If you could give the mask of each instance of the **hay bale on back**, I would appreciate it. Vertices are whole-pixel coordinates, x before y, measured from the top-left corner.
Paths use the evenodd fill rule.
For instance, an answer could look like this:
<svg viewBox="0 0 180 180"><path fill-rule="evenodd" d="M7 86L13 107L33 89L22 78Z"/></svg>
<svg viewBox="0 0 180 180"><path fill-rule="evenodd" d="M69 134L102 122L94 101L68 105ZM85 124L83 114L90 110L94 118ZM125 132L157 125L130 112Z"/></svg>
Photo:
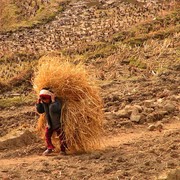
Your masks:
<svg viewBox="0 0 180 180"><path fill-rule="evenodd" d="M102 100L99 94L99 89L96 84L94 80L90 77L82 64L75 65L59 57L53 57L47 56L40 59L39 64L35 72L35 76L33 82L34 88L38 95L40 90L45 87L49 87L54 92L56 96L62 100L63 104L62 112L61 116L61 120L66 137L68 148L71 152L87 152L92 151L101 147L102 139L103 126L102 125L103 118L102 105ZM42 132L44 128L45 117L40 116L39 125L38 129Z"/></svg>

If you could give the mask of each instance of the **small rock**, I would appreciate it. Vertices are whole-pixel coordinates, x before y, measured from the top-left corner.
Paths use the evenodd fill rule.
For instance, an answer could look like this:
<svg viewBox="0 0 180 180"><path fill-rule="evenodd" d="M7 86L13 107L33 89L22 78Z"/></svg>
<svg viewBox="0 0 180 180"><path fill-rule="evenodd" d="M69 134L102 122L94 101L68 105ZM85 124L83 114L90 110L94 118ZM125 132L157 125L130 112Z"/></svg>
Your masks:
<svg viewBox="0 0 180 180"><path fill-rule="evenodd" d="M12 106L8 109L13 110L17 109L16 108L15 106Z"/></svg>
<svg viewBox="0 0 180 180"><path fill-rule="evenodd" d="M105 2L109 5L110 5L114 3L116 1L114 0L110 0Z"/></svg>
<svg viewBox="0 0 180 180"><path fill-rule="evenodd" d="M147 119L146 120L146 115L145 114L141 114L141 117L139 121L139 124L141 124L145 123Z"/></svg>
<svg viewBox="0 0 180 180"><path fill-rule="evenodd" d="M175 111L176 108L174 104L170 102L168 103L164 106L164 110L169 112L170 113L174 111Z"/></svg>
<svg viewBox="0 0 180 180"><path fill-rule="evenodd" d="M115 93L112 97L112 101L114 102L115 101L120 101L120 96L116 94Z"/></svg>
<svg viewBox="0 0 180 180"><path fill-rule="evenodd" d="M161 132L163 128L163 123L159 122L155 123L157 124L153 124L148 127L149 132L150 131L159 130Z"/></svg>
<svg viewBox="0 0 180 180"><path fill-rule="evenodd" d="M168 112L164 110L161 110L156 113L160 116L164 116L168 114Z"/></svg>
<svg viewBox="0 0 180 180"><path fill-rule="evenodd" d="M148 166L150 165L150 162L148 161L144 163L147 167Z"/></svg>
<svg viewBox="0 0 180 180"><path fill-rule="evenodd" d="M115 160L119 163L127 161L122 157L117 157Z"/></svg>
<svg viewBox="0 0 180 180"><path fill-rule="evenodd" d="M133 126L132 122L128 120L126 121L120 121L119 123L120 127L123 126L128 128Z"/></svg>
<svg viewBox="0 0 180 180"><path fill-rule="evenodd" d="M155 108L159 107L157 108L163 108L163 99L161 97L160 99L156 99L158 100L154 103Z"/></svg>
<svg viewBox="0 0 180 180"><path fill-rule="evenodd" d="M106 106L109 107L114 105L114 102L110 102L106 103Z"/></svg>
<svg viewBox="0 0 180 180"><path fill-rule="evenodd" d="M128 59L123 59L121 62L121 64L129 64L130 62L130 60Z"/></svg>
<svg viewBox="0 0 180 180"><path fill-rule="evenodd" d="M155 127L156 127L157 130L161 131L163 128L163 124L160 122L158 122Z"/></svg>
<svg viewBox="0 0 180 180"><path fill-rule="evenodd" d="M146 113L151 113L155 110L152 108L145 108L144 111Z"/></svg>
<svg viewBox="0 0 180 180"><path fill-rule="evenodd" d="M160 120L162 120L165 116L165 115L169 113L166 111L157 111L159 112L154 112L148 115L147 118L148 122L154 122Z"/></svg>
<svg viewBox="0 0 180 180"><path fill-rule="evenodd" d="M126 171L125 170L122 174L124 175L122 176L128 176L130 174Z"/></svg>
<svg viewBox="0 0 180 180"><path fill-rule="evenodd" d="M128 112L130 114L131 114L133 110L133 106L129 105L126 105L124 108L124 110Z"/></svg>
<svg viewBox="0 0 180 180"><path fill-rule="evenodd" d="M130 117L130 120L133 122L139 122L141 118L141 114L138 114L132 113Z"/></svg>
<svg viewBox="0 0 180 180"><path fill-rule="evenodd" d="M149 131L154 131L156 128L156 126L154 125L150 125L148 128Z"/></svg>
<svg viewBox="0 0 180 180"><path fill-rule="evenodd" d="M142 106L138 105L134 105L133 108L133 109L137 109L140 114L143 110Z"/></svg>
<svg viewBox="0 0 180 180"><path fill-rule="evenodd" d="M108 119L112 119L113 115L114 114L110 112L106 112L104 113L106 118Z"/></svg>
<svg viewBox="0 0 180 180"><path fill-rule="evenodd" d="M120 110L116 112L114 112L114 115L118 118L129 118L130 117L130 113L124 109L122 110Z"/></svg>
<svg viewBox="0 0 180 180"><path fill-rule="evenodd" d="M154 121L153 116L151 114L147 116L147 118L146 122L149 123L153 123Z"/></svg>
<svg viewBox="0 0 180 180"><path fill-rule="evenodd" d="M148 108L154 107L154 100L145 100L144 102L144 106Z"/></svg>
<svg viewBox="0 0 180 180"><path fill-rule="evenodd" d="M168 175L166 174L162 174L164 175L160 175L157 179L158 180L168 180Z"/></svg>

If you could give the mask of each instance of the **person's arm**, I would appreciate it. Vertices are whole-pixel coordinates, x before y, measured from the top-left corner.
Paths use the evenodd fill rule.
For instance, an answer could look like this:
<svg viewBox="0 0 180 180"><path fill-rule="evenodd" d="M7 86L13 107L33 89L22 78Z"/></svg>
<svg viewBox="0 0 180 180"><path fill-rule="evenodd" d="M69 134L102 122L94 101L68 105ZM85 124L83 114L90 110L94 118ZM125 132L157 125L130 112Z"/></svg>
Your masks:
<svg viewBox="0 0 180 180"><path fill-rule="evenodd" d="M59 113L61 110L62 105L60 101L56 98L55 97L55 101L52 101L51 106L50 108L53 113Z"/></svg>
<svg viewBox="0 0 180 180"><path fill-rule="evenodd" d="M45 112L43 104L39 101L38 102L36 105L36 108L37 112L41 114Z"/></svg>

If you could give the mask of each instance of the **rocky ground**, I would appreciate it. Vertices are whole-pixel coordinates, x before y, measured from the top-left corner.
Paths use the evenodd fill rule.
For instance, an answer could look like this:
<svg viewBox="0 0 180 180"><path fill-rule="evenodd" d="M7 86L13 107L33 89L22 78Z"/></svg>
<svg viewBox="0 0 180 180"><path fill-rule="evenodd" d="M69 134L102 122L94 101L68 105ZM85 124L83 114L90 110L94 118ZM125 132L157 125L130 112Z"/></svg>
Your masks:
<svg viewBox="0 0 180 180"><path fill-rule="evenodd" d="M12 53L13 52L39 52L43 53L48 51L57 50L67 47L69 48L78 46L84 42L101 41L106 41L111 35L120 30L126 29L134 24L141 22L150 18L155 18L160 11L168 9L169 5L163 3L157 0L153 1L145 1L145 3L138 2L134 3L129 3L125 1L120 2L115 0L103 1L93 0L92 2L87 0L85 1L72 1L68 4L63 12L56 16L54 20L44 25L28 29L29 28L16 32L9 32L0 34L0 54L2 51L2 56L6 52Z"/></svg>
<svg viewBox="0 0 180 180"><path fill-rule="evenodd" d="M131 81L111 83L107 83L102 86L102 94L105 104L104 103L105 119L104 124L106 133L104 138L106 143L104 149L89 154L69 155L65 156L55 153L49 157L45 157L41 155L45 148L43 141L39 139L35 132L36 121L38 117L33 106L27 106L13 107L1 110L0 120L1 124L0 160L2 167L0 173L1 179L54 179L58 178L67 179L124 179L128 180L133 179L166 179L178 180L179 178L180 146L180 140L179 101L180 103L179 88L178 73L175 69L170 71L163 77L154 77L151 79L140 79L135 81Z"/></svg>
<svg viewBox="0 0 180 180"><path fill-rule="evenodd" d="M89 154L70 155L64 156L55 153L51 156L45 157L41 155L44 149L42 142L31 132L27 130L22 134L10 141L11 136L9 133L9 137L5 144L1 144L1 164L2 166L0 176L3 179L54 179L58 178L67 179L140 179L163 179L173 179L171 180L179 179L179 172L178 168L179 164L179 143L180 135L179 131L180 125L179 120L172 118L170 122L163 123L162 126L156 126L153 130L147 127L151 126L143 125L124 126L118 129L118 131L105 137L107 143L103 150L94 152Z"/></svg>
<svg viewBox="0 0 180 180"><path fill-rule="evenodd" d="M23 179L82 179L99 180L103 179L122 180L149 180L153 179L166 180L180 180L180 174L180 91L180 68L179 61L174 60L178 58L179 34L175 32L172 36L150 41L149 41L142 47L134 47L128 50L127 46L119 44L116 48L121 48L109 55L97 57L93 56L85 61L87 68L92 70L97 77L101 90L101 95L104 101L104 105L103 109L105 114L104 124L105 130L104 138L106 143L102 149L88 154L80 154L63 156L55 152L52 156L44 157L42 153L45 147L43 142L37 135L35 129L38 117L34 105L35 99L33 95L31 96L32 100L23 104L16 104L6 106L0 105L0 179ZM11 51L15 53L23 51L33 53L31 59L38 58L33 54L60 49L63 47L69 47L74 48L82 42L95 41L103 40L107 42L111 35L120 30L130 27L137 22L155 18L160 11L168 9L169 5L168 6L157 1L134 1L130 4L125 2L111 0L107 1L84 1L78 2L74 1L67 5L63 13L56 16L54 20L44 25L41 25L34 28L27 28L14 32L0 33L0 51L3 56L8 54ZM2 99L8 99L9 96L15 97L24 94L32 93L32 88L29 84L29 75L28 78L19 82L14 84L14 89L9 85L3 90L4 86L2 86L1 102L6 103ZM141 68L141 64L132 64L131 54L135 57L134 53L138 53L138 63L143 57L146 68ZM26 57L17 55L12 62L18 64L22 61L26 61ZM3 68L3 63L8 63L10 70L12 65L6 60L1 59L0 64ZM153 65L158 64L160 71Z"/></svg>

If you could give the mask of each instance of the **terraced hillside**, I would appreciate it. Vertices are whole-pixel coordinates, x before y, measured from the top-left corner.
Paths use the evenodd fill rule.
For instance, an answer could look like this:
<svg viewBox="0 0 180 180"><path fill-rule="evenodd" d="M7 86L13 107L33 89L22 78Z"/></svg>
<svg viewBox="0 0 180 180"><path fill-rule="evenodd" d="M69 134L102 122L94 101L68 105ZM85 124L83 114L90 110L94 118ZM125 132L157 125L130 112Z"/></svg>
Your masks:
<svg viewBox="0 0 180 180"><path fill-rule="evenodd" d="M55 179L59 178L66 179L143 179L157 179L178 180L180 177L179 173L180 151L179 141L180 137L180 65L180 7L178 1L157 1L115 0L53 1L9 1L2 1L6 7L19 9L9 16L6 8L0 7L0 21L3 25L0 30L0 149L0 155L2 167L0 174L1 179ZM39 58L46 54L55 55L62 55L74 63L84 62L91 75L96 77L101 88L101 95L104 101L103 109L105 114L104 126L106 134L105 138L107 143L104 150L88 154L61 156L56 154L50 157L41 156L45 145L34 133L38 116L35 111L34 104L36 100L31 83L33 72ZM2 12L7 12L8 16L4 17ZM16 23L7 24L5 20ZM48 11L51 6L53 11Z"/></svg>

